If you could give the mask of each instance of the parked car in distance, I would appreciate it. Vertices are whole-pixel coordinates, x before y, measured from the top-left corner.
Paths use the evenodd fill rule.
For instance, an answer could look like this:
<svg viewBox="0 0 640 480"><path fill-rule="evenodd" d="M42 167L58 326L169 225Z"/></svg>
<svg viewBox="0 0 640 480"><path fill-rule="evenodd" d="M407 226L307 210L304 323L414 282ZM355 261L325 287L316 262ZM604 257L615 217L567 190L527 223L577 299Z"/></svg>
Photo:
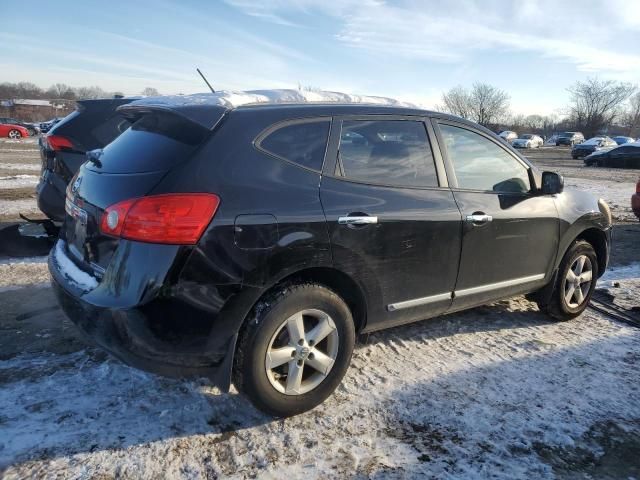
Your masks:
<svg viewBox="0 0 640 480"><path fill-rule="evenodd" d="M29 131L24 127L19 125L0 123L0 138L18 139L29 136Z"/></svg>
<svg viewBox="0 0 640 480"><path fill-rule="evenodd" d="M39 139L40 155L42 163L40 180L36 190L38 207L45 215L55 222L62 222L65 214L65 198L67 185L83 163L87 160L87 152L104 147L130 126L129 121L116 111L117 107L130 102L135 98L119 98L117 99L78 100L76 110L59 122L44 136Z"/></svg>
<svg viewBox="0 0 640 480"><path fill-rule="evenodd" d="M0 125L17 125L27 129L29 136L33 136L38 135L39 131L33 124L25 122L20 121L14 118L4 117L0 117Z"/></svg>
<svg viewBox="0 0 640 480"><path fill-rule="evenodd" d="M544 140L540 136L533 134L524 134L512 141L512 146L515 148L523 148L527 149L532 148L539 148L543 146Z"/></svg>
<svg viewBox="0 0 640 480"><path fill-rule="evenodd" d="M96 159L83 164L67 190L65 223L49 259L53 288L66 315L95 342L129 364L158 373L177 376L207 376L225 392L232 382L262 410L277 417L296 414L317 406L337 388L350 363L356 335L457 311L525 293L555 319L566 320L581 314L608 262L612 216L606 203L585 192L564 189L561 175L539 171L487 129L455 116L405 107L358 104L272 104L231 107L211 93L196 104L187 96L170 99L143 99L118 108L133 125L103 149Z"/></svg>
<svg viewBox="0 0 640 480"><path fill-rule="evenodd" d="M558 135L556 142L556 146L567 145L572 147L577 144L584 142L584 135L580 132L563 132Z"/></svg>
<svg viewBox="0 0 640 480"><path fill-rule="evenodd" d="M640 169L640 143L630 143L607 149L603 149L595 152L587 156L584 160L585 166L594 166L612 168L619 168Z"/></svg>
<svg viewBox="0 0 640 480"><path fill-rule="evenodd" d="M609 149L616 147L617 143L611 138L604 136L598 136L585 141L572 147L571 154L573 159L583 158L597 151Z"/></svg>
<svg viewBox="0 0 640 480"><path fill-rule="evenodd" d="M63 119L61 118L55 118L48 121L42 122L40 124L40 132L42 133L46 133L55 125Z"/></svg>
<svg viewBox="0 0 640 480"><path fill-rule="evenodd" d="M619 145L621 145L635 142L635 139L631 137L625 136L615 136L611 138Z"/></svg>
<svg viewBox="0 0 640 480"><path fill-rule="evenodd" d="M518 138L518 134L516 132L505 130L506 131L502 131L499 133L499 137L506 141L507 143L511 143L516 139Z"/></svg>
<svg viewBox="0 0 640 480"><path fill-rule="evenodd" d="M631 200L631 204L632 210L634 213L638 218L640 221L640 178L639 178L636 185L636 191L632 196Z"/></svg>

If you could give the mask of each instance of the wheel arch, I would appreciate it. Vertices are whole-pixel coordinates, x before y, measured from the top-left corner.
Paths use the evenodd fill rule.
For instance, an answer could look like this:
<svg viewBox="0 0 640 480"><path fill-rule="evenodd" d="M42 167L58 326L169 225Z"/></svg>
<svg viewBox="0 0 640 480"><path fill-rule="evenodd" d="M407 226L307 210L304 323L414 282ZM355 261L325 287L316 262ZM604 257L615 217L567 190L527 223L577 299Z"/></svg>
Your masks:
<svg viewBox="0 0 640 480"><path fill-rule="evenodd" d="M604 274L608 263L608 242L606 233L597 228L588 228L577 235L575 239L571 242L569 246L576 240L583 240L591 244L595 251L598 262L598 278Z"/></svg>

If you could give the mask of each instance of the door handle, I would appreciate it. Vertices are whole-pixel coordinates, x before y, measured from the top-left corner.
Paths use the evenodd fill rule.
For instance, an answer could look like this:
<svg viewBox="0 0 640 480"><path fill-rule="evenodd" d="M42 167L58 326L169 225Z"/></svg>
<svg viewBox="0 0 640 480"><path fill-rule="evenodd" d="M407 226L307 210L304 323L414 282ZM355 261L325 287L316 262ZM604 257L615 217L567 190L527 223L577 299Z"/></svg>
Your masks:
<svg viewBox="0 0 640 480"><path fill-rule="evenodd" d="M482 214L474 214L470 215L466 215L466 222L472 223L475 224L485 224L492 221L493 219L494 218L490 215Z"/></svg>
<svg viewBox="0 0 640 480"><path fill-rule="evenodd" d="M338 223L344 225L360 225L377 224L378 220L378 216L344 216L338 218Z"/></svg>

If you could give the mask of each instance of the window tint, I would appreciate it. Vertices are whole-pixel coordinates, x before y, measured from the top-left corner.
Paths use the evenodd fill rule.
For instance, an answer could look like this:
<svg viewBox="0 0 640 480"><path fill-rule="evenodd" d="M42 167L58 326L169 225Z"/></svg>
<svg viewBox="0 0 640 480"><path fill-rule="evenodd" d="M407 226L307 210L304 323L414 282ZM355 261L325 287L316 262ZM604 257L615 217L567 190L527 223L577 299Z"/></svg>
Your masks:
<svg viewBox="0 0 640 480"><path fill-rule="evenodd" d="M387 184L402 186L438 186L438 182L432 152L423 122L399 120L395 121L343 121L339 153L343 175L348 178L370 183Z"/></svg>
<svg viewBox="0 0 640 480"><path fill-rule="evenodd" d="M459 188L494 191L499 192L527 192L531 189L527 169L503 149L491 141L484 137L468 130L447 125L440 125L440 130L457 178Z"/></svg>
<svg viewBox="0 0 640 480"><path fill-rule="evenodd" d="M302 166L316 170L321 170L324 157L330 124L329 120L320 120L286 125L272 132L260 142L259 147L273 154Z"/></svg>
<svg viewBox="0 0 640 480"><path fill-rule="evenodd" d="M148 172L169 169L180 162L189 159L191 155L210 133L207 129L186 121L176 115L164 113L150 113L142 117L111 143L104 148L99 167L90 166L89 168L99 168L102 172L115 173Z"/></svg>

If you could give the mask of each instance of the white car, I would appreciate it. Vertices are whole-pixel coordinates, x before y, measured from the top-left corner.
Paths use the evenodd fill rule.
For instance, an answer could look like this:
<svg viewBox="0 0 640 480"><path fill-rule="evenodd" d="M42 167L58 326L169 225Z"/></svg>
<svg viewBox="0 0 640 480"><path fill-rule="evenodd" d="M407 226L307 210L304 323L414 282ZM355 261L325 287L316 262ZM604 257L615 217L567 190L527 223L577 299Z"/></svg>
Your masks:
<svg viewBox="0 0 640 480"><path fill-rule="evenodd" d="M524 134L512 141L512 146L515 148L523 148L527 149L532 148L540 148L544 144L544 140L540 136L533 134Z"/></svg>
<svg viewBox="0 0 640 480"><path fill-rule="evenodd" d="M499 135L502 139L509 143L512 143L516 138L517 140L518 136L516 132L506 130L501 132L500 131Z"/></svg>

